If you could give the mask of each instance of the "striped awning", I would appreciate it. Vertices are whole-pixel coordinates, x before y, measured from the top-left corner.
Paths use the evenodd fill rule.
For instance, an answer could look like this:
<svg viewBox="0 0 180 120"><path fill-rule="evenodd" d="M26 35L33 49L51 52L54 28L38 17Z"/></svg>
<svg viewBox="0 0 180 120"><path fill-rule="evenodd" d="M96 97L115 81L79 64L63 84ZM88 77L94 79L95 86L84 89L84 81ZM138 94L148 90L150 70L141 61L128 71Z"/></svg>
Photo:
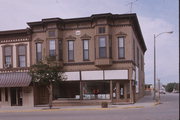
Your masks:
<svg viewBox="0 0 180 120"><path fill-rule="evenodd" d="M12 72L10 73L0 73L0 87L22 87L29 86L29 85L31 82L31 76L26 72Z"/></svg>

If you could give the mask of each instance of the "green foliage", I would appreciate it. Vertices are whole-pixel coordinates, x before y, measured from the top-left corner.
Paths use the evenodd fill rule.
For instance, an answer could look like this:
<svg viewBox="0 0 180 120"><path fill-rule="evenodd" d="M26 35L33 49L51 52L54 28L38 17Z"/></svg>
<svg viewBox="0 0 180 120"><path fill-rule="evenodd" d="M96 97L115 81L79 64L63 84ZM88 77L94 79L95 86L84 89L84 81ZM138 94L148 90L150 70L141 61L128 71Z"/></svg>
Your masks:
<svg viewBox="0 0 180 120"><path fill-rule="evenodd" d="M50 85L51 83L58 82L64 79L64 77L63 72L60 72L61 68L56 64L56 65L47 64L42 62L39 62L39 63L32 65L30 69L30 74L32 77L32 81L39 84L44 85Z"/></svg>
<svg viewBox="0 0 180 120"><path fill-rule="evenodd" d="M165 88L165 90L168 92L172 92L175 88L175 90L179 91L179 83L168 83Z"/></svg>

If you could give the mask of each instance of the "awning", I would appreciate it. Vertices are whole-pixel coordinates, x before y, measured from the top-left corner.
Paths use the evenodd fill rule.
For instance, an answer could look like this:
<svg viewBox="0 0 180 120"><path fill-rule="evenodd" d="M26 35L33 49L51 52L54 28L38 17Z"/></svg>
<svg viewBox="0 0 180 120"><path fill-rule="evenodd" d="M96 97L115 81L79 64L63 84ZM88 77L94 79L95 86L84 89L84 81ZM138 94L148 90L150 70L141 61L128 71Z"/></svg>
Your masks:
<svg viewBox="0 0 180 120"><path fill-rule="evenodd" d="M31 76L26 72L12 72L10 73L0 73L0 87L22 87L29 86L29 85L31 82Z"/></svg>

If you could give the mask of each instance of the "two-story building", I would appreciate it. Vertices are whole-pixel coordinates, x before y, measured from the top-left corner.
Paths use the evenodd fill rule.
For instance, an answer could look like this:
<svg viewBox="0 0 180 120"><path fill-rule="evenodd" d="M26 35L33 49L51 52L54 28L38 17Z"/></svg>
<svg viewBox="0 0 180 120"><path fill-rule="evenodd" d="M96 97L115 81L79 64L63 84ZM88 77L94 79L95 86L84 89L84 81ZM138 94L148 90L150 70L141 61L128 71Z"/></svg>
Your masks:
<svg viewBox="0 0 180 120"><path fill-rule="evenodd" d="M23 105L28 106L32 104L34 104L33 101L33 89L30 85L31 81L31 77L28 73L28 67L30 67L31 63L30 59L31 35L30 29L21 29L21 30L1 31L0 34L0 106L6 106Z"/></svg>
<svg viewBox="0 0 180 120"><path fill-rule="evenodd" d="M95 14L89 17L67 19L55 18L43 19L40 21L27 23L30 28L21 31L19 30L9 31L11 32L4 31L0 32L0 55L1 56L0 76L4 76L7 73L9 77L7 79L0 77L1 97L2 104L4 104L5 98L5 89L9 89L9 98L11 102L14 94L11 93L11 89L21 90L23 94L22 101L23 105L28 105L27 100L32 105L46 104L48 101L48 93L44 86L32 86L29 81L30 77L24 72L11 72L11 71L20 69L27 70L29 66L43 60L47 57L54 56L61 66L67 76L67 80L61 82L53 87L53 102L55 106L64 102L69 103L77 102L82 103L98 103L104 101L112 103L133 103L138 99L144 95L144 54L146 50L146 46L141 31L136 14L121 14L123 15L107 13L108 14ZM15 78L11 79L12 78L10 74L26 74L24 78L16 78L26 81L26 85L22 86L22 85L11 86L2 81L17 81ZM11 63L12 68L7 68L3 66L6 65L6 58L10 53L6 54L5 51L5 46L10 46L11 50ZM27 37L26 41L19 42L17 39L13 39L14 36L22 37L20 35ZM18 46L24 46L25 58L21 58L20 49ZM20 61L26 61L25 68L20 66ZM2 84L7 84L6 87Z"/></svg>

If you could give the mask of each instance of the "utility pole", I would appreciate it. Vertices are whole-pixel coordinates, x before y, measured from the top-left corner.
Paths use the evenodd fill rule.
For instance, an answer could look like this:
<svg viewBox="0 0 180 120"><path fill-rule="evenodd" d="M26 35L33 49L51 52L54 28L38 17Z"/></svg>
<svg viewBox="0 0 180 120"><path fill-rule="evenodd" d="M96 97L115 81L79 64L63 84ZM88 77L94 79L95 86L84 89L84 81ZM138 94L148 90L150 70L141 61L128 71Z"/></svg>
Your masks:
<svg viewBox="0 0 180 120"><path fill-rule="evenodd" d="M158 103L160 103L160 79L158 79Z"/></svg>

